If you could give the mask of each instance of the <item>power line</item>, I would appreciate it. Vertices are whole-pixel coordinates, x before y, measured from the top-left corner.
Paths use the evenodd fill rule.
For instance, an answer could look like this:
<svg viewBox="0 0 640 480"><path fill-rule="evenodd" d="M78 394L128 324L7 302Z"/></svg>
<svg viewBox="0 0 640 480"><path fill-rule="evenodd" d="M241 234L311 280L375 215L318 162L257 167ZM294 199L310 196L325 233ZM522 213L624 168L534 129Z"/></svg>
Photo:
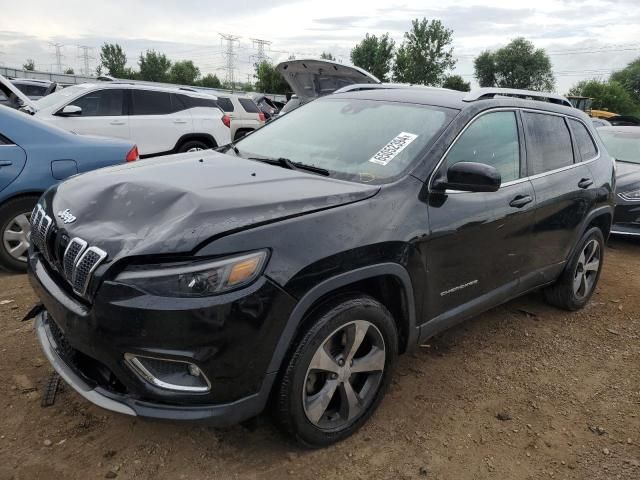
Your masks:
<svg viewBox="0 0 640 480"><path fill-rule="evenodd" d="M55 51L56 63L55 62L56 68L58 73L62 73L62 59L64 55L63 55L61 50L64 45L60 43L50 43L49 45L54 47Z"/></svg>
<svg viewBox="0 0 640 480"><path fill-rule="evenodd" d="M253 47L257 50L256 54L252 56L256 59L255 63L260 64L269 58L265 55L265 46L269 46L272 42L267 40L259 39L251 39L253 43Z"/></svg>
<svg viewBox="0 0 640 480"><path fill-rule="evenodd" d="M235 53L235 47L238 42L240 37L238 36L219 33L222 40L226 45L226 49L224 53L225 59L226 60L224 69L226 70L226 81L231 87L233 90L234 82L234 78L235 62L237 57L237 53Z"/></svg>
<svg viewBox="0 0 640 480"><path fill-rule="evenodd" d="M83 71L84 75L90 75L89 60L91 59L95 59L95 57L89 55L89 51L94 49L92 47L84 45L78 45L78 50L82 50L82 54L77 57L82 59L84 68Z"/></svg>

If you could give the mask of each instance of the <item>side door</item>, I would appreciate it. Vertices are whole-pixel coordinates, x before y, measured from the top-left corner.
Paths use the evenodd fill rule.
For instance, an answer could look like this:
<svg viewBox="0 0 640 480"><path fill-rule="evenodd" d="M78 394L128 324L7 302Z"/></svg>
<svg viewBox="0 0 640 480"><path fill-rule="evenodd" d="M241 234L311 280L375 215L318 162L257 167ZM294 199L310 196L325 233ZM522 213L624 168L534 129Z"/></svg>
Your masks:
<svg viewBox="0 0 640 480"><path fill-rule="evenodd" d="M129 120L125 108L125 90L117 88L113 89L93 90L77 98L58 110L54 115L47 120L66 130L81 134L126 139L130 138ZM63 109L67 106L73 106L80 107L81 111L72 115L63 114Z"/></svg>
<svg viewBox="0 0 640 480"><path fill-rule="evenodd" d="M25 165L26 161L26 154L24 150L0 133L0 192L18 177Z"/></svg>
<svg viewBox="0 0 640 480"><path fill-rule="evenodd" d="M164 91L137 89L131 89L130 120L132 141L138 145L140 155L150 155L168 152L172 151L178 141L184 134L191 133L193 128L193 122L188 109L183 105L178 96Z"/></svg>
<svg viewBox="0 0 640 480"><path fill-rule="evenodd" d="M528 168L537 200L532 247L535 255L535 268L544 273L546 281L551 281L557 276L573 247L586 214L595 198L592 175L586 163L581 162L575 150L567 120L564 116L532 111L522 111L525 130Z"/></svg>
<svg viewBox="0 0 640 480"><path fill-rule="evenodd" d="M428 314L427 318L443 321L470 311L475 307L481 309L513 294L518 288L519 278L531 268L530 245L534 219L535 195L531 184L526 177L522 131L518 112L514 110L495 110L481 114L471 121L451 146L432 178L444 174L451 165L460 162L474 162L487 164L496 168L501 175L501 188L495 192L430 191L428 200L430 235L426 248L426 261L428 273L424 310Z"/></svg>

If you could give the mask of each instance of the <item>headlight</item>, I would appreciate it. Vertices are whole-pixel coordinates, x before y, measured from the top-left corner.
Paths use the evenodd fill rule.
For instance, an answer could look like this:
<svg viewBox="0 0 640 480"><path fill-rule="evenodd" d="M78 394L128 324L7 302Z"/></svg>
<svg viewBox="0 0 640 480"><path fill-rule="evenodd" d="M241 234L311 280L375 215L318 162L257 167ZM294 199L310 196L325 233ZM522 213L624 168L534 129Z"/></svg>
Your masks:
<svg viewBox="0 0 640 480"><path fill-rule="evenodd" d="M123 272L116 278L117 282L129 285L155 295L175 297L202 297L215 295L247 285L252 282L261 274L267 259L267 251L257 251L249 254L207 262L168 264L161 266L137 266L131 267Z"/></svg>
<svg viewBox="0 0 640 480"><path fill-rule="evenodd" d="M640 201L640 189L635 189L637 190L632 190L624 192L619 193L618 195L623 199L627 201Z"/></svg>

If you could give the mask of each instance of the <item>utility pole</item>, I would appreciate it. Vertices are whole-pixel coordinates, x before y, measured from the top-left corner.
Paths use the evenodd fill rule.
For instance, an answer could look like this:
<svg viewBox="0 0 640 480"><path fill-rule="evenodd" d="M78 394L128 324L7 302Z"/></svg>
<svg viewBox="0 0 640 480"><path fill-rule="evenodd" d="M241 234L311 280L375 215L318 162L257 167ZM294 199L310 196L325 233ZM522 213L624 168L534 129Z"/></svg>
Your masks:
<svg viewBox="0 0 640 480"><path fill-rule="evenodd" d="M267 40L259 39L251 39L253 43L253 47L257 50L257 53L253 56L256 60L257 65L263 62L268 59L267 55L265 53L265 46L269 46L272 42Z"/></svg>
<svg viewBox="0 0 640 480"><path fill-rule="evenodd" d="M237 44L240 37L232 35L226 34L219 34L226 45L226 48L223 54L225 58L225 65L226 75L225 79L227 83L231 85L231 89L233 92L235 80L234 76L235 66L235 62L237 57L237 53L235 53L235 48Z"/></svg>
<svg viewBox="0 0 640 480"><path fill-rule="evenodd" d="M63 55L61 50L64 45L60 43L51 43L49 44L55 48L56 65L57 71L58 73L62 73L63 69L62 68L62 59Z"/></svg>
<svg viewBox="0 0 640 480"><path fill-rule="evenodd" d="M90 73L89 61L95 58L89 55L89 51L94 49L92 47L84 45L78 45L78 49L83 52L77 57L83 60L83 74L89 77Z"/></svg>

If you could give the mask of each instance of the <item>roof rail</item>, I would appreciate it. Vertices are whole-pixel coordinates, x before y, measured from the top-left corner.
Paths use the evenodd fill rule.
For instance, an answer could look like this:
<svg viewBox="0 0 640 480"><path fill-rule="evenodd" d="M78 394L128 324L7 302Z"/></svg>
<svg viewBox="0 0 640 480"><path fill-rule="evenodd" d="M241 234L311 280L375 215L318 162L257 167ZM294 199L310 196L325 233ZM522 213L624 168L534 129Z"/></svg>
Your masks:
<svg viewBox="0 0 640 480"><path fill-rule="evenodd" d="M341 93L357 91L375 90L388 89L420 89L427 90L425 89L438 90L447 90L439 87L433 87L421 85L398 83L381 83L379 84L353 84L342 87L334 92L332 93Z"/></svg>
<svg viewBox="0 0 640 480"><path fill-rule="evenodd" d="M570 101L562 95L546 92L542 92L518 89L500 88L486 87L472 90L471 92L464 97L463 101L467 102L471 102L479 100L493 98L502 96L505 97L513 97L546 102L569 107L573 107Z"/></svg>

